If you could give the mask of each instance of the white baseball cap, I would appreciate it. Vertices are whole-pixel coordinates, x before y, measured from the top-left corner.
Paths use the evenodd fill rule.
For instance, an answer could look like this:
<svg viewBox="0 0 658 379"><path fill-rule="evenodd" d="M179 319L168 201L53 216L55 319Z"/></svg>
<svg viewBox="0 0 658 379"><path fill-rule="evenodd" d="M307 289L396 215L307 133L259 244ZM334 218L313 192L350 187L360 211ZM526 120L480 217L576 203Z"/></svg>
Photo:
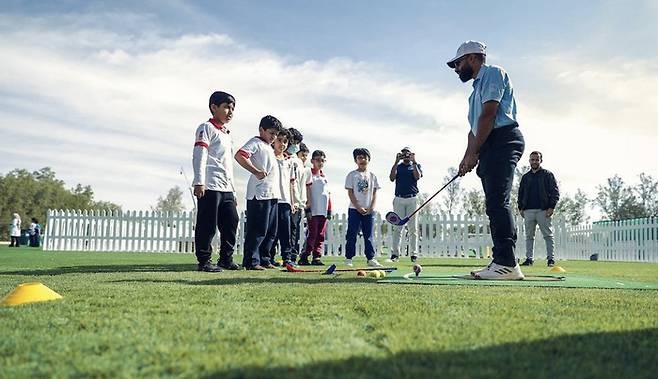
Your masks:
<svg viewBox="0 0 658 379"><path fill-rule="evenodd" d="M457 50L456 54L454 58L447 62L447 65L451 68L455 68L455 61L468 54L474 54L474 53L486 55L486 45L481 42L469 40L470 41L463 42Z"/></svg>

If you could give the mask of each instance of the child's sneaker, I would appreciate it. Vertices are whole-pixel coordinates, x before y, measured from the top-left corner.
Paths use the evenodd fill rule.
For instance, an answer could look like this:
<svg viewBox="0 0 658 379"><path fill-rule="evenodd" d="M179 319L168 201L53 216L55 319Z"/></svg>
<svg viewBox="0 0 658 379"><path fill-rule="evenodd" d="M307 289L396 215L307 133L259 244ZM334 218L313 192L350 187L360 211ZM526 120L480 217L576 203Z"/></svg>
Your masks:
<svg viewBox="0 0 658 379"><path fill-rule="evenodd" d="M411 258L411 262L415 264L417 261L417 257L416 255L412 255Z"/></svg>
<svg viewBox="0 0 658 379"><path fill-rule="evenodd" d="M383 266L374 258L367 261L367 265L373 267L379 267Z"/></svg>
<svg viewBox="0 0 658 379"><path fill-rule="evenodd" d="M311 265L322 266L324 265L320 258L315 258L311 260Z"/></svg>
<svg viewBox="0 0 658 379"><path fill-rule="evenodd" d="M471 272L475 279L492 280L523 280L524 276L520 269L520 267L517 263L514 267L503 266L492 262L491 264L484 269L477 271Z"/></svg>
<svg viewBox="0 0 658 379"><path fill-rule="evenodd" d="M310 262L308 261L308 257L300 257L300 258L297 264L300 266L306 266L310 265Z"/></svg>
<svg viewBox="0 0 658 379"><path fill-rule="evenodd" d="M344 264L349 267L353 267L353 264L352 259L345 259Z"/></svg>
<svg viewBox="0 0 658 379"><path fill-rule="evenodd" d="M391 263L398 262L399 260L399 256L395 255L391 255L391 257L386 259L385 262L387 263Z"/></svg>

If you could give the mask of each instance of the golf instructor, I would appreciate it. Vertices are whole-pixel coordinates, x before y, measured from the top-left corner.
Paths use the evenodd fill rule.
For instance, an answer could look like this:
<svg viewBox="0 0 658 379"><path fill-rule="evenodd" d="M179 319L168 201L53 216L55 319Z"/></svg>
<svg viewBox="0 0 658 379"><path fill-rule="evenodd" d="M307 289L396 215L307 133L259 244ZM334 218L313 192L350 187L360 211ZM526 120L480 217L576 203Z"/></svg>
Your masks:
<svg viewBox="0 0 658 379"><path fill-rule="evenodd" d="M516 227L510 207L510 194L516 165L524 151L524 139L516 119L516 107L511 79L503 68L486 64L486 47L484 43L473 41L468 41L461 44L454 58L447 62L447 66L454 69L461 81L465 83L473 79L473 90L469 98L469 112L468 117L471 128L468 134L468 143L464 157L459 166L459 175L463 176L477 167L476 173L480 177L485 195L486 211L490 221L490 226L493 243L493 261L483 269L471 272L472 276L478 279L509 280L518 280L524 278L514 254L517 238Z"/></svg>

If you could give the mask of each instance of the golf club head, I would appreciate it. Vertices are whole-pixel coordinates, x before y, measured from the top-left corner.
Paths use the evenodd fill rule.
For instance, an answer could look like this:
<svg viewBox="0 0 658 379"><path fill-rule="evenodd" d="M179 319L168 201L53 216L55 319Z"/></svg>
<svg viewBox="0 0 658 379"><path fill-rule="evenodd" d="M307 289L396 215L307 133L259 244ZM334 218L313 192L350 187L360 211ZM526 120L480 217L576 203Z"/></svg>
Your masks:
<svg viewBox="0 0 658 379"><path fill-rule="evenodd" d="M331 264L324 273L321 274L323 275L329 275L333 274L336 269L336 264Z"/></svg>
<svg viewBox="0 0 658 379"><path fill-rule="evenodd" d="M286 266L285 266L287 271L292 272L302 272L302 270L297 269L291 265L290 264L286 264Z"/></svg>
<svg viewBox="0 0 658 379"><path fill-rule="evenodd" d="M401 219L395 212L391 211L386 214L385 218L388 223L395 225L404 225L408 220L408 218L404 219Z"/></svg>

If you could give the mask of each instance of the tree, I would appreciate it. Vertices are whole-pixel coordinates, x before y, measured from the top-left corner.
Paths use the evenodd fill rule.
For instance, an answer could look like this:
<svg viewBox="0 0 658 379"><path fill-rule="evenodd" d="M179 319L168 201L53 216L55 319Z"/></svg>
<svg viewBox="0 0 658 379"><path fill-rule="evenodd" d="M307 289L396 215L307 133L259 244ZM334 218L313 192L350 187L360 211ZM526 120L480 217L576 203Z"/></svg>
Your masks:
<svg viewBox="0 0 658 379"><path fill-rule="evenodd" d="M180 212L185 210L183 203L183 193L181 189L177 186L170 189L165 197L159 196L156 207L152 207L152 210L156 211L167 212Z"/></svg>
<svg viewBox="0 0 658 379"><path fill-rule="evenodd" d="M634 191L640 203L645 211L645 217L655 216L658 215L658 180L654 180L653 177L642 172L639 176L640 180L639 184L634 187Z"/></svg>
<svg viewBox="0 0 658 379"><path fill-rule="evenodd" d="M464 196L463 207L464 212L468 219L471 219L475 217L482 216L486 215L486 206L484 194L481 190L472 189L467 191Z"/></svg>
<svg viewBox="0 0 658 379"><path fill-rule="evenodd" d="M110 202L97 202L93 200L93 191L90 186L84 186L80 184L69 190L65 188L65 182L57 178L54 171L47 166L37 171L31 172L24 169L16 169L9 172L4 176L0 175L0 236L5 239L8 234L7 225L12 213L18 213L24 221L33 217L37 218L41 224L45 224L48 209L69 209L92 210L106 209L111 210L121 210L120 206Z"/></svg>
<svg viewBox="0 0 658 379"><path fill-rule="evenodd" d="M582 190L578 189L575 195L572 197L568 194L562 195L556 207L555 214L564 218L566 223L573 226L575 225L579 225L589 220L586 211L586 207L589 202L587 195Z"/></svg>
<svg viewBox="0 0 658 379"><path fill-rule="evenodd" d="M418 212L417 216L426 216L435 215L439 213L438 207L435 202L431 202L426 205ZM424 203L432 195L427 193L420 193L417 195L418 201L418 206Z"/></svg>
<svg viewBox="0 0 658 379"><path fill-rule="evenodd" d="M452 215L454 211L458 209L460 203L464 192L459 181L455 180L446 187L445 191L445 195L443 199L441 210L445 209L448 214ZM457 174L458 170L451 166L448 170L448 175L444 176L444 184L450 181Z"/></svg>
<svg viewBox="0 0 658 379"><path fill-rule="evenodd" d="M621 177L615 176L607 179L607 186L599 185L597 188L598 193L594 201L604 213L604 217L609 220L618 220L634 218L645 217L646 215L644 207L637 199L632 188L625 185Z"/></svg>

